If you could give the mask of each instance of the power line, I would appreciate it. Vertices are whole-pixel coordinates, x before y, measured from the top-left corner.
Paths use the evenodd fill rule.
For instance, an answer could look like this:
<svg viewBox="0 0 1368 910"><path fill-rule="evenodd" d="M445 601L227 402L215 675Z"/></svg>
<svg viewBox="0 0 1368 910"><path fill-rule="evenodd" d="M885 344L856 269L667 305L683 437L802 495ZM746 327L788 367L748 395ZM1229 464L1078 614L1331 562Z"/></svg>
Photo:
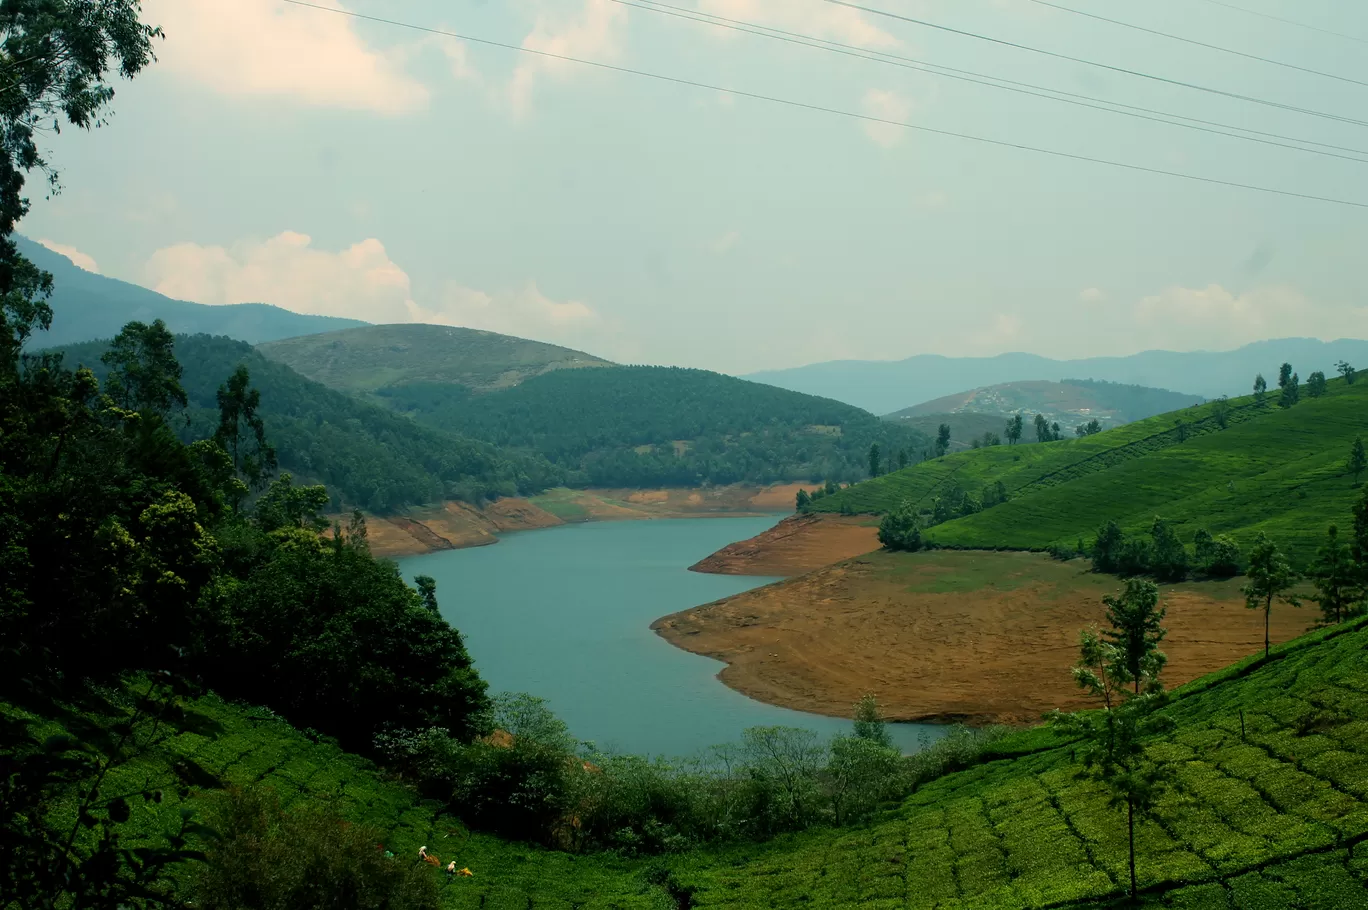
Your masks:
<svg viewBox="0 0 1368 910"><path fill-rule="evenodd" d="M831 52L1048 100L1227 137L1360 163L1368 163L1368 150L1331 145L1297 137L1290 137L1158 110L1128 105L1112 101L917 60L909 57L861 48L808 35L679 7L656 0L612 0L622 5L807 47ZM1304 147L1306 144L1352 154L1343 154Z"/></svg>
<svg viewBox="0 0 1368 910"><path fill-rule="evenodd" d="M1168 78L1026 45L922 20L884 10L864 6L843 0L823 0L826 2L868 13L1012 48L1122 74L1302 114L1368 127L1368 122L1344 116L1282 103L1193 83Z"/></svg>
<svg viewBox="0 0 1368 910"><path fill-rule="evenodd" d="M1221 0L1203 0L1206 2L1250 15L1290 25L1359 43L1368 44L1368 39L1343 33L1287 18L1254 10Z"/></svg>
<svg viewBox="0 0 1368 910"><path fill-rule="evenodd" d="M1362 86L1368 87L1367 82L1229 48L1107 17L1044 0L1030 0L1030 2L1049 8L1184 43L1309 74Z"/></svg>
<svg viewBox="0 0 1368 910"><path fill-rule="evenodd" d="M1100 158L937 128L779 97L725 87L522 46L317 4L303 0L281 0L291 5L410 30L587 66L608 71L638 76L666 83L702 89L779 105L974 142L991 146L1029 152L1068 160L1102 165L1132 171L1287 197L1364 209L1368 209L1368 203L1279 189Z"/></svg>

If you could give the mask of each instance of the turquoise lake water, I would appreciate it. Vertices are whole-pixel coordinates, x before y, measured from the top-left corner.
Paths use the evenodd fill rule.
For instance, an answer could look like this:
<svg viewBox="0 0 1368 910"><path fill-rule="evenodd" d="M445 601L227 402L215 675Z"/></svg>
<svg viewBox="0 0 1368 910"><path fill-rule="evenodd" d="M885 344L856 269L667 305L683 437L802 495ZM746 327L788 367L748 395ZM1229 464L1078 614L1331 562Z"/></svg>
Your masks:
<svg viewBox="0 0 1368 910"><path fill-rule="evenodd" d="M434 577L443 614L462 632L478 669L493 691L526 692L544 698L578 738L625 752L687 757L711 745L736 741L746 727L765 725L801 726L825 735L850 731L850 722L766 705L735 692L714 678L725 664L677 649L649 629L656 618L769 583L774 579L700 574L686 568L725 545L761 532L779 520L775 517L644 520L581 524L505 535L497 545L444 552L399 560L406 579L422 573ZM942 727L892 724L899 746L912 751L924 737L939 737Z"/></svg>

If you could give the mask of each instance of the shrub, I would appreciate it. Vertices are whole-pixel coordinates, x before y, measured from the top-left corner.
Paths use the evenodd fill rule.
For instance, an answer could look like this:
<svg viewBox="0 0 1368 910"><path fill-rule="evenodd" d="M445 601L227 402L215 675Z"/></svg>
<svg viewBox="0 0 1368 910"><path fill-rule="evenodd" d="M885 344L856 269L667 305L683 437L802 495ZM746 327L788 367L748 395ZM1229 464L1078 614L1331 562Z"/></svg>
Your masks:
<svg viewBox="0 0 1368 910"><path fill-rule="evenodd" d="M352 823L313 805L283 812L276 792L266 786L244 790L230 790L212 798L207 819L217 833L195 883L195 906L204 910L335 910L424 910L440 908L433 869L406 858L401 860L385 856L378 831Z"/></svg>
<svg viewBox="0 0 1368 910"><path fill-rule="evenodd" d="M885 515L879 525L878 538L881 544L889 550L912 552L922 549L923 543L922 536L923 524L922 519L910 502L904 502L898 509Z"/></svg>

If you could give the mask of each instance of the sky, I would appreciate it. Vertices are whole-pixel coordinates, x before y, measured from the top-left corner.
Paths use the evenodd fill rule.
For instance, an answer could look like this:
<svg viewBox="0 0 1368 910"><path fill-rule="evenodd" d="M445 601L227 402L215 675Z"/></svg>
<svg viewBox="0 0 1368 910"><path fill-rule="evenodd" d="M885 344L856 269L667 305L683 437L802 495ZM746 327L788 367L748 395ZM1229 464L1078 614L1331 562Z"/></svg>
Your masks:
<svg viewBox="0 0 1368 910"><path fill-rule="evenodd" d="M65 130L48 143L64 189L48 200L33 180L34 208L19 229L89 269L198 303L268 302L297 312L474 327L562 344L622 362L672 364L740 374L834 359L895 359L928 352L961 356L1027 351L1055 357L1122 355L1146 349L1221 350L1269 337L1368 337L1368 208L1281 196L1043 154L1024 146L1368 205L1368 162L1332 148L1367 150L1368 108L1368 5L1319 0L858 0L864 11L821 0L662 0L673 7L885 54L1319 144L1320 155L1093 110L668 15L633 0L320 0L316 9L276 0L143 0L144 20L164 27L155 66L117 90L110 124L94 131ZM1117 68L1084 65L878 14L883 11ZM1102 22L1061 6L1290 65L1277 65ZM729 89L725 92L528 53L538 51ZM1269 101L1279 108L1118 72L1119 68ZM347 11L510 46L502 47L344 15ZM1339 36L1274 20L1284 16Z"/></svg>

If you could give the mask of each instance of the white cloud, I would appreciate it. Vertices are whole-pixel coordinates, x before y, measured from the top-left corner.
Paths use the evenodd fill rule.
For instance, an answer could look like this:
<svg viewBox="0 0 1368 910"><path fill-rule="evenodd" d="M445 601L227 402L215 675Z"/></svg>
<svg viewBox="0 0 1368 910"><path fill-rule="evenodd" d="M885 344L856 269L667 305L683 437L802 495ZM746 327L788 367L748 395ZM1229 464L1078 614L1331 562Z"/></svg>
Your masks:
<svg viewBox="0 0 1368 910"><path fill-rule="evenodd" d="M698 7L702 13L763 25L868 48L890 48L900 44L896 38L874 25L858 10L826 3L821 0L699 0ZM731 37L739 34L733 30L715 29L718 36Z"/></svg>
<svg viewBox="0 0 1368 910"><path fill-rule="evenodd" d="M868 89L863 97L861 107L863 113L868 116L891 121L906 121L913 109L912 102L894 91L875 89ZM862 125L867 136L876 143L884 147L891 147L901 142L907 133L907 129L892 124L864 121Z"/></svg>
<svg viewBox="0 0 1368 910"><path fill-rule="evenodd" d="M314 248L309 236L289 230L265 241L242 242L229 247L183 243L156 251L145 269L154 289L171 297L212 305L264 302L302 313L348 317L375 323L421 322L467 327L568 344L595 344L605 327L598 313L582 301L557 301L544 294L533 281L513 291L488 292L449 282L432 302L415 303L408 274L390 258L381 241L372 237L335 252Z"/></svg>
<svg viewBox="0 0 1368 910"><path fill-rule="evenodd" d="M338 13L300 7L273 0L145 0L146 20L163 26L167 39L157 46L162 69L195 80L227 96L286 98L309 105L397 114L424 108L429 98L427 87L402 72L403 51L386 52L370 47L357 33L355 20ZM321 5L343 9L335 0L315 0Z"/></svg>
<svg viewBox="0 0 1368 910"><path fill-rule="evenodd" d="M416 307L412 300L408 275L390 259L381 241L368 238L336 253L313 248L308 235L287 231L263 242L244 242L228 247L182 243L156 251L145 269L154 290L174 298L214 305L254 302L269 303L301 313L341 316L381 323L412 321Z"/></svg>
<svg viewBox="0 0 1368 910"><path fill-rule="evenodd" d="M608 0L585 0L583 7L576 16L569 20L543 12L536 17L532 31L522 42L522 47L551 54L589 59L601 62L612 62L620 57L625 39L626 7ZM565 78L566 74L584 67L571 62L538 55L524 55L513 74L508 90L508 100L515 115L522 116L529 112L535 87L544 77Z"/></svg>
<svg viewBox="0 0 1368 910"><path fill-rule="evenodd" d="M1004 313L994 315L990 324L982 331L972 336L971 342L977 349L998 352L1006 349L1023 338L1024 322L1016 315Z"/></svg>
<svg viewBox="0 0 1368 910"><path fill-rule="evenodd" d="M1101 289L1094 287L1089 287L1080 292L1078 298L1083 303L1093 304L1102 302L1105 298L1105 294Z"/></svg>
<svg viewBox="0 0 1368 910"><path fill-rule="evenodd" d="M718 254L725 254L735 247L739 242L741 238L740 232L736 230L730 230L715 239L710 244L712 251Z"/></svg>
<svg viewBox="0 0 1368 910"><path fill-rule="evenodd" d="M1135 306L1134 319L1141 343L1174 346L1181 339L1183 348L1229 349L1258 340L1280 337L1315 337L1328 340L1368 335L1368 307L1343 305L1311 300L1294 287L1264 287L1237 294L1219 285L1214 284L1202 289L1173 287L1143 299Z"/></svg>
<svg viewBox="0 0 1368 910"><path fill-rule="evenodd" d="M36 242L48 249L71 260L78 267L92 273L99 274L99 269L95 260L90 256L71 246L57 243L47 239L40 239Z"/></svg>

